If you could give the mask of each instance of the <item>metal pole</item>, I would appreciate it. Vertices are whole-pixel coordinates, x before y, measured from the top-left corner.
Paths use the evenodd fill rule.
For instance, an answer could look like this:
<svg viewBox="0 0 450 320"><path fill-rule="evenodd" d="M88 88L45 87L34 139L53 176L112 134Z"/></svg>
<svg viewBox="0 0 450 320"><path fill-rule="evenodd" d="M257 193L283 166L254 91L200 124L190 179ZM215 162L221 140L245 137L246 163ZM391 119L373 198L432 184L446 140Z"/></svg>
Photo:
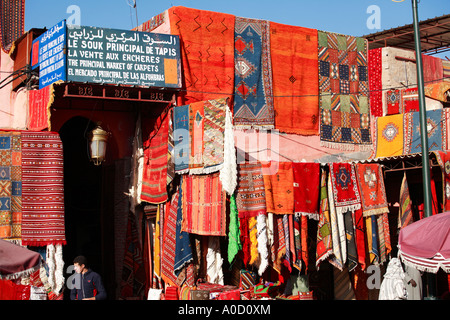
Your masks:
<svg viewBox="0 0 450 320"><path fill-rule="evenodd" d="M412 0L414 34L416 58L418 94L419 102L420 128L422 147L422 165L423 185L424 207L424 212L426 218L432 215L431 196L430 171L428 149L428 139L425 98L424 90L423 71L420 35L417 0ZM427 272L427 294L429 299L435 299L435 276Z"/></svg>

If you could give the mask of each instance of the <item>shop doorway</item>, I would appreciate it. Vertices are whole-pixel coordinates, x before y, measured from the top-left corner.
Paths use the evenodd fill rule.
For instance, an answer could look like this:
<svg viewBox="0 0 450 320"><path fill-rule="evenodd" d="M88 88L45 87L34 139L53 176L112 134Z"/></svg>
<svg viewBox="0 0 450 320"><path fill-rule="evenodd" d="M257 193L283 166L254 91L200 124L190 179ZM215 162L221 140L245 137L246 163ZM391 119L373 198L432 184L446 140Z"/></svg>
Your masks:
<svg viewBox="0 0 450 320"><path fill-rule="evenodd" d="M87 134L95 127L95 123L86 118L77 116L70 119L62 126L59 132L63 144L64 156L64 181L66 237L67 243L63 251L65 266L64 270L66 279L72 274L66 271L78 254L86 256L91 268L100 273L103 269L102 260L102 229L101 225L102 177L102 168L91 163L89 156ZM65 290L65 299L69 299L69 291Z"/></svg>

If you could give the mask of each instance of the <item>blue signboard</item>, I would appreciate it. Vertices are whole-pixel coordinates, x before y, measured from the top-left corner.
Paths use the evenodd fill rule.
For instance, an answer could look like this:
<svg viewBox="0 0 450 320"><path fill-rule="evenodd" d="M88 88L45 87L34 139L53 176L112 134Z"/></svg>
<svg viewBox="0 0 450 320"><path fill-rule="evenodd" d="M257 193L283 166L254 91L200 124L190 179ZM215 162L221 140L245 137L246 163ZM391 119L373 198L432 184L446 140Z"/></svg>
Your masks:
<svg viewBox="0 0 450 320"><path fill-rule="evenodd" d="M66 81L66 57L65 53L66 41L66 21L63 20L55 25L33 41L32 46L32 62L31 60L32 69L39 67L39 88L41 89L59 80Z"/></svg>

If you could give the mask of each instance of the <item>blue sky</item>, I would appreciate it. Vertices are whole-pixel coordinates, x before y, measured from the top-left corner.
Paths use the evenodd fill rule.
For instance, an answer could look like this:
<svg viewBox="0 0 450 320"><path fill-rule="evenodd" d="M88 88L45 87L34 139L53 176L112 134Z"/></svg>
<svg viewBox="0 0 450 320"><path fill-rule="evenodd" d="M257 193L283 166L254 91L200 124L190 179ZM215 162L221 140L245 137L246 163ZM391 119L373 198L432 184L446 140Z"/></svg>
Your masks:
<svg viewBox="0 0 450 320"><path fill-rule="evenodd" d="M181 6L227 13L243 17L262 19L270 21L356 36L360 36L412 23L412 13L411 0L279 0L225 0L221 1L209 0L136 0L137 6L137 20L139 25L172 6ZM136 12L127 4L133 0L26 0L25 19L25 29L51 27L63 19L68 19L72 13L67 13L67 9L71 4L80 7L81 17L81 25L121 29L130 29L136 26ZM424 20L450 13L449 0L421 0L419 4L419 19ZM376 5L380 10L380 29L369 29L366 22L374 12L367 13L367 8L372 5Z"/></svg>

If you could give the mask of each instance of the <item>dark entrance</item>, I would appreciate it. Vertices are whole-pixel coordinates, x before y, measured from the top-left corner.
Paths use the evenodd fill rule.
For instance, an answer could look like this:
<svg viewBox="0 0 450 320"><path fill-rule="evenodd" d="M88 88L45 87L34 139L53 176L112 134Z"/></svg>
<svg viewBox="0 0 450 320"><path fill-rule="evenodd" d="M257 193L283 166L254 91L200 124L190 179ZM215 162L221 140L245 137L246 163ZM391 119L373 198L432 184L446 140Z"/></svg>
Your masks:
<svg viewBox="0 0 450 320"><path fill-rule="evenodd" d="M66 279L71 275L66 273L68 266L72 265L73 259L78 255L83 255L87 257L91 268L101 274L103 269L102 260L102 230L101 226L102 174L101 166L96 166L90 163L87 135L96 125L88 119L83 117L74 117L66 122L61 128L59 132L63 144L64 154L65 223L67 244L63 250L65 266L64 270ZM69 298L69 292L65 289L65 298Z"/></svg>

